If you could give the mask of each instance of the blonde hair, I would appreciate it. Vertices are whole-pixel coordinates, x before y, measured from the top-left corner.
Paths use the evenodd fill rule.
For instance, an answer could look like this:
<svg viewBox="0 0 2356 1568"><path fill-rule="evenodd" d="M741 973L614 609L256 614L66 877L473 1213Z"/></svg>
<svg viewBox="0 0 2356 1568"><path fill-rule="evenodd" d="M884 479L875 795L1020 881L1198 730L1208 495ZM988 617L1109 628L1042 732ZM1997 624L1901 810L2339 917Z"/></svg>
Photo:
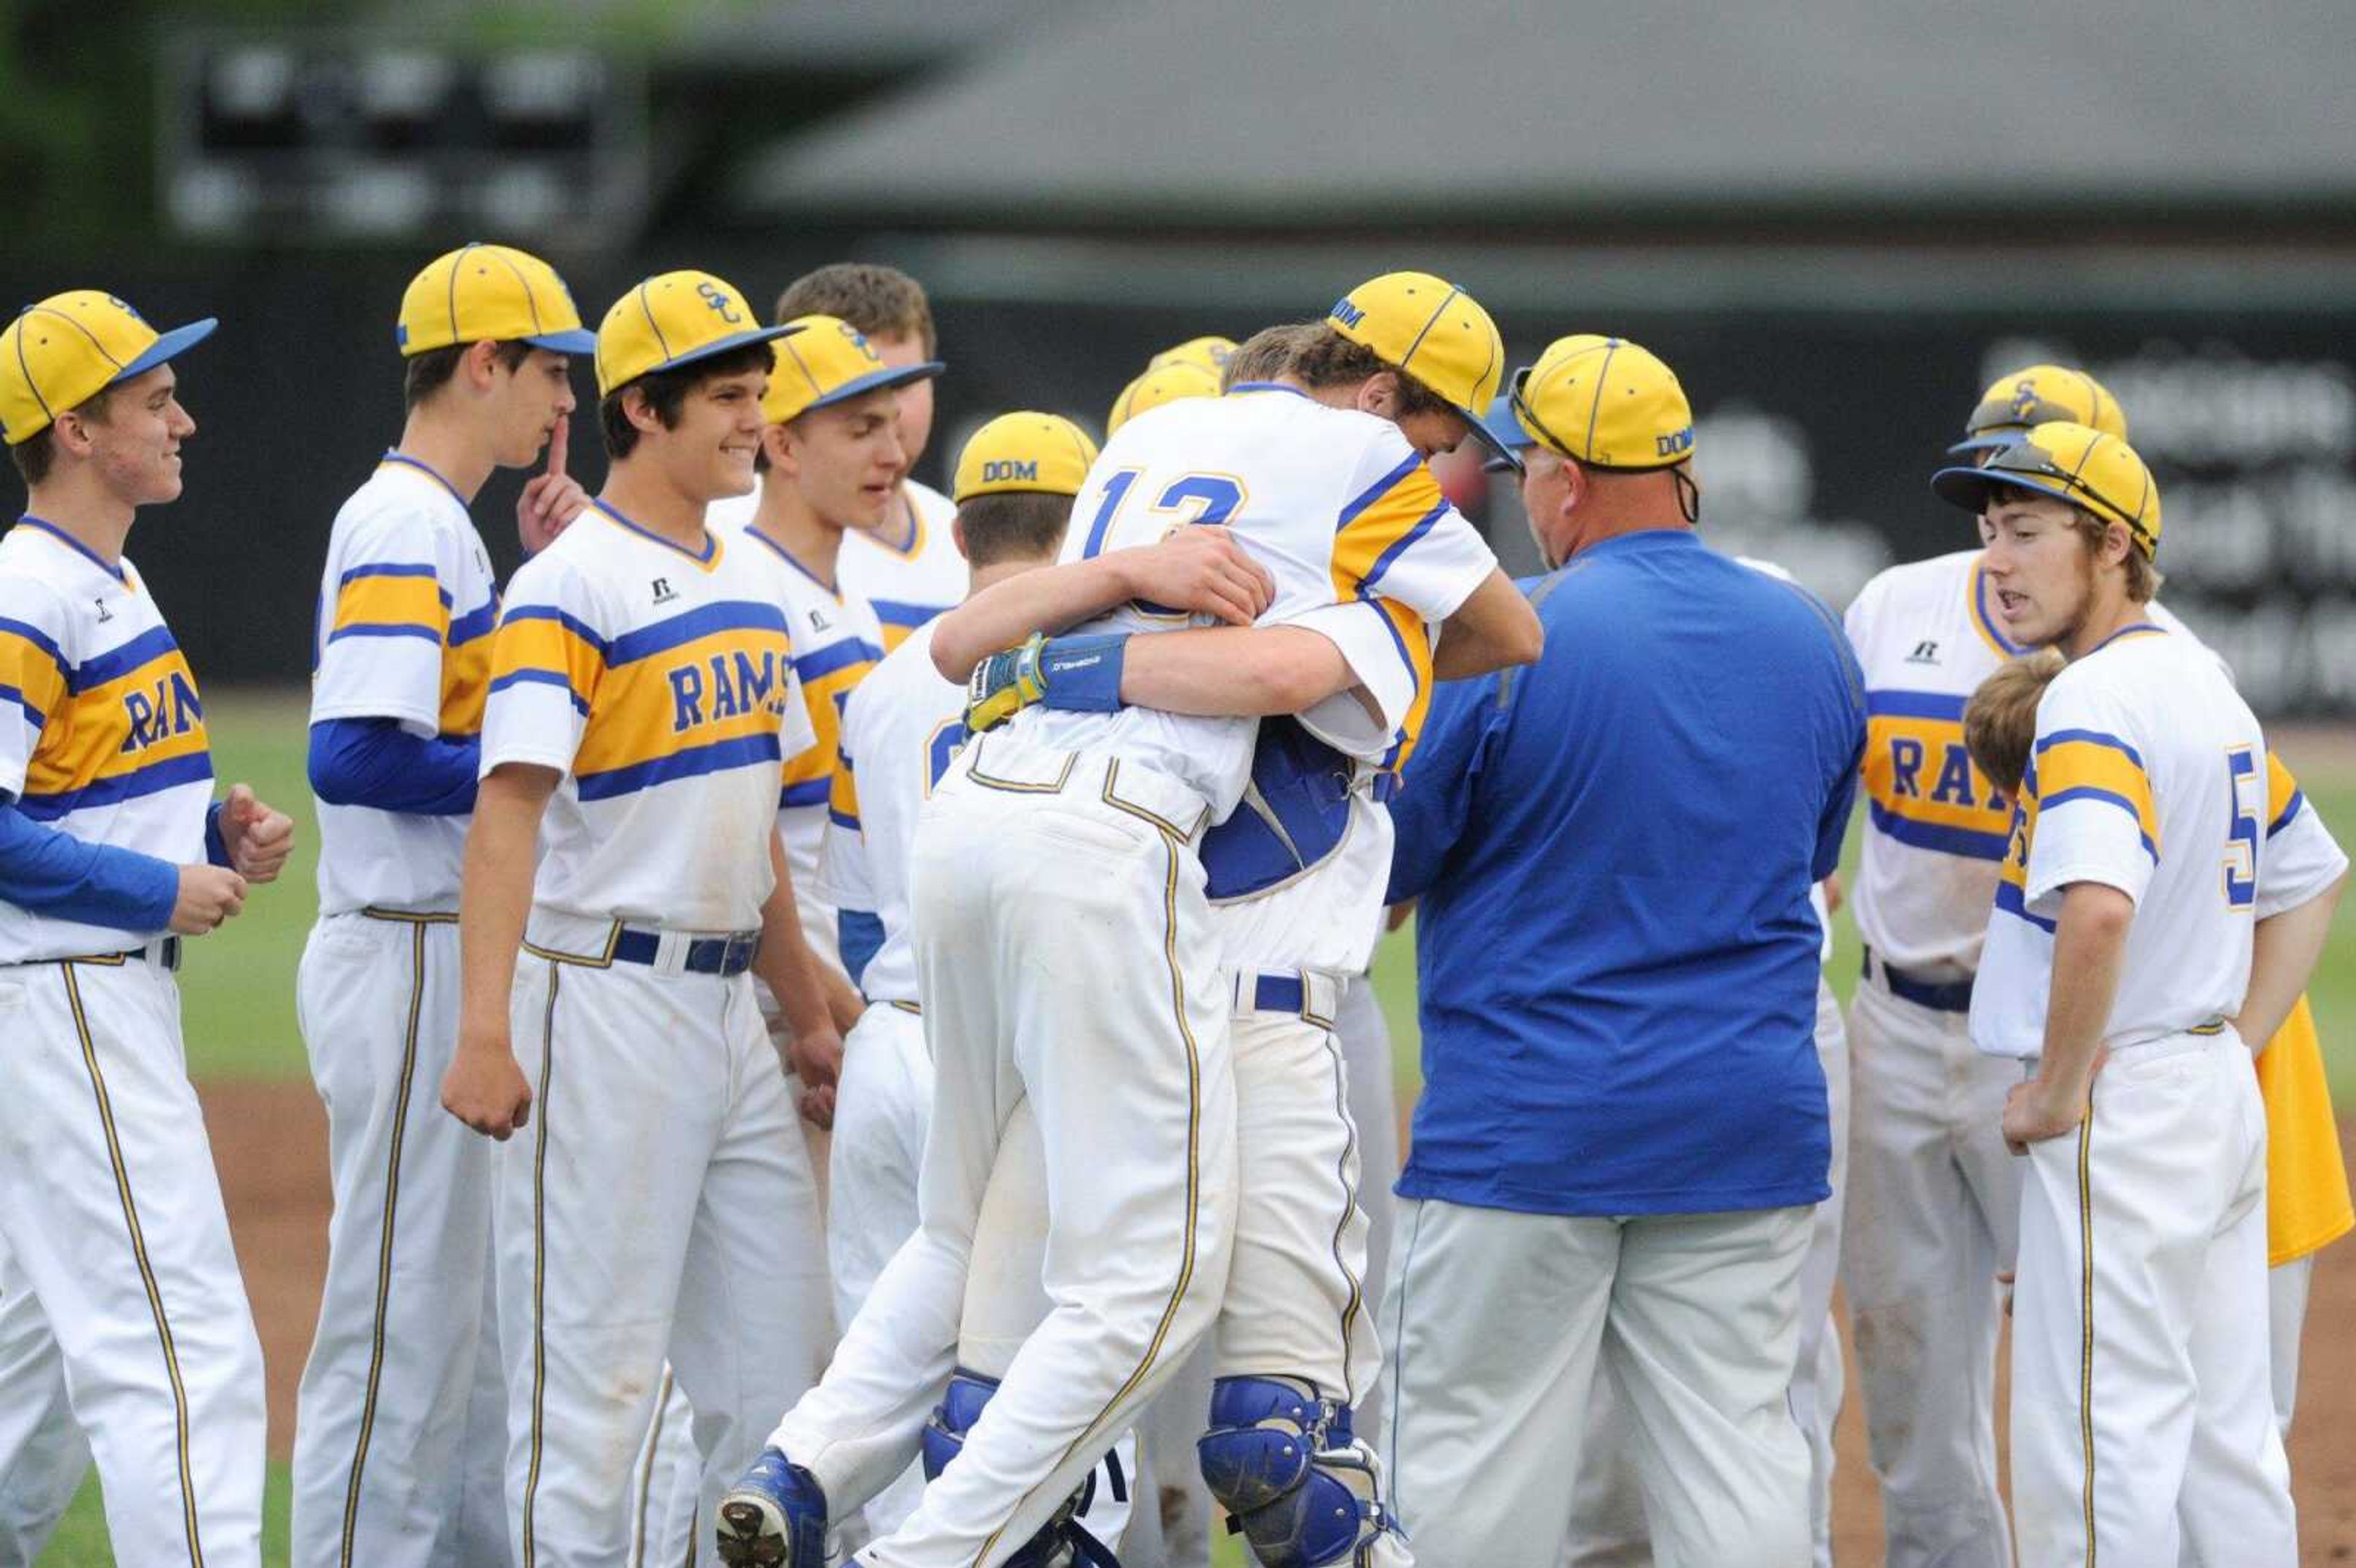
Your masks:
<svg viewBox="0 0 2356 1568"><path fill-rule="evenodd" d="M2046 689L2066 663L2058 650L2046 648L2009 660L1987 677L1967 700L1963 716L1965 741L1972 760L1991 784L2008 796L2019 795L2034 741L2038 707Z"/></svg>

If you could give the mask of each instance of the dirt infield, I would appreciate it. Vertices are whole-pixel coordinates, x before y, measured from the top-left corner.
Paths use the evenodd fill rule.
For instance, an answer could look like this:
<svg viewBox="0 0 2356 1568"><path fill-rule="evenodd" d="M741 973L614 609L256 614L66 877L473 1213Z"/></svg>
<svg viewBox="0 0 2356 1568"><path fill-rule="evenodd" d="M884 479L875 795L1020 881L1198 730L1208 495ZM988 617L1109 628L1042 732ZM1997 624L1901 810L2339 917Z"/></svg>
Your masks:
<svg viewBox="0 0 2356 1568"><path fill-rule="evenodd" d="M312 1333L325 1264L328 1205L324 1114L308 1084L221 1084L202 1093L238 1248L269 1366L271 1452L283 1459L291 1449L294 1393ZM2309 1309L2298 1424L2290 1448L2306 1562L2356 1563L2356 1241L2326 1251L2317 1273ZM1880 1562L1879 1499L1866 1462L1863 1423L1854 1396L1841 1419L1835 1505L1835 1552L1845 1568L1861 1568ZM2356 1121L2342 1125L2343 1145L2356 1166ZM1848 1387L1858 1386L1852 1360Z"/></svg>

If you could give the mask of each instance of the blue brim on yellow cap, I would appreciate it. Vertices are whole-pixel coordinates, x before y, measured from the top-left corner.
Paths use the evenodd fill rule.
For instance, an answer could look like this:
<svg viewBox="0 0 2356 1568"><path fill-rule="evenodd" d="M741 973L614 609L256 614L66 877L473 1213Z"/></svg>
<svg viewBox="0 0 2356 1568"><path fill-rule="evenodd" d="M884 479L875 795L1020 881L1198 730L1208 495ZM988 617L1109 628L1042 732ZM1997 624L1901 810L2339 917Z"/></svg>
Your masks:
<svg viewBox="0 0 2356 1568"><path fill-rule="evenodd" d="M161 334L154 344L118 372L108 385L113 385L145 373L176 357L183 351L210 336L218 326L217 318L204 318Z"/></svg>
<svg viewBox="0 0 2356 1568"><path fill-rule="evenodd" d="M1930 481L1935 494L1951 504L1979 516L1987 510L1990 491L2002 488L2033 491L2077 505L2081 502L2066 485L2037 475L1976 466L1954 466L1936 471Z"/></svg>
<svg viewBox="0 0 2356 1568"><path fill-rule="evenodd" d="M805 330L798 323L755 328L731 335L678 354L638 373L642 375L677 368L742 347L766 343Z"/></svg>
<svg viewBox="0 0 2356 1568"><path fill-rule="evenodd" d="M594 355L596 345L595 333L584 328L529 336L521 340L530 346L552 352L573 356Z"/></svg>
<svg viewBox="0 0 2356 1568"><path fill-rule="evenodd" d="M2026 430L2022 429L2008 434L1974 436L1951 445L1945 450L1949 455L1958 455L1999 449L2015 444L2026 435Z"/></svg>
<svg viewBox="0 0 2356 1568"><path fill-rule="evenodd" d="M946 368L945 362L928 361L913 365L879 369L859 377L813 400L802 411L830 406L874 390L895 388L942 374Z"/></svg>
<svg viewBox="0 0 2356 1568"><path fill-rule="evenodd" d="M1475 439L1489 450L1490 455L1483 463L1483 468L1508 468L1518 474L1524 467L1519 448L1506 444L1481 414L1462 406L1451 405L1463 418Z"/></svg>
<svg viewBox="0 0 2356 1568"><path fill-rule="evenodd" d="M1520 471L1523 466L1518 455L1534 443L1513 411L1510 393L1501 393L1492 403L1486 416L1480 423L1493 449L1502 449L1502 454L1490 457L1483 464L1484 472Z"/></svg>

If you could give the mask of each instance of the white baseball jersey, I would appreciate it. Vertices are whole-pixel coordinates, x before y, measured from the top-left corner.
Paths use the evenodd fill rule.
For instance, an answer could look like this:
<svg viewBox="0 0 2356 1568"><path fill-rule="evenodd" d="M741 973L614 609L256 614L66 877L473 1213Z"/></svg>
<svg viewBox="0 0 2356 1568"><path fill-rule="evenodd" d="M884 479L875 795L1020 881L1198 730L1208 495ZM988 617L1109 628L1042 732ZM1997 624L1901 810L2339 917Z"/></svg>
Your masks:
<svg viewBox="0 0 2356 1568"><path fill-rule="evenodd" d="M1157 539L1175 525L1224 525L1276 581L1275 598L1259 624L1289 623L1309 610L1379 594L1430 622L1445 621L1494 567L1494 558L1394 424L1365 412L1327 407L1291 389L1271 386L1164 405L1126 423L1108 441L1076 499L1062 558L1070 561ZM1099 749L1182 781L1202 795L1219 821L1234 808L1248 779L1257 727L1255 720L1187 717L1133 708L1108 715L1030 709L1011 721L1023 741L1055 749ZM1078 633L1152 633L1208 621L1134 602L1073 630ZM1205 453L1223 467L1203 469Z"/></svg>
<svg viewBox="0 0 2356 1568"><path fill-rule="evenodd" d="M931 662L932 628L919 628L876 666L842 709L841 743L818 885L819 897L840 908L873 912L882 923L884 940L862 976L861 989L872 1003L913 1002L919 1000L910 929L909 867L918 813L968 734L962 720L965 689L941 677Z"/></svg>
<svg viewBox="0 0 2356 1568"><path fill-rule="evenodd" d="M1386 600L1359 600L1313 610L1291 624L1317 631L1334 642L1377 710L1371 713L1353 692L1331 697L1301 718L1312 734L1361 764L1343 838L1324 861L1264 892L1214 904L1213 919L1223 963L1232 968L1279 973L1302 967L1354 975L1365 971L1381 931L1383 901L1391 866L1394 833L1387 810L1373 795L1396 785L1420 730L1431 694L1433 635L1414 613Z"/></svg>
<svg viewBox="0 0 2356 1568"><path fill-rule="evenodd" d="M438 475L402 455L390 453L373 475L342 507L333 526L315 620L311 720L390 718L421 737L471 738L480 733L498 599L489 558L465 502ZM320 831L319 898L323 915L372 906L408 911L455 911L467 815L427 816L316 801Z"/></svg>
<svg viewBox="0 0 2356 1568"><path fill-rule="evenodd" d="M155 602L127 558L113 568L48 522L27 517L0 539L0 793L31 821L86 841L116 846L185 866L205 860L205 821L214 778L201 701L191 671ZM0 965L121 951L158 933L126 932L29 912L0 901Z"/></svg>
<svg viewBox="0 0 2356 1568"><path fill-rule="evenodd" d="M2267 753L2266 825L2254 914L2259 921L2295 908L2325 891L2348 869L2348 858L2286 766L2271 752Z"/></svg>
<svg viewBox="0 0 2356 1568"><path fill-rule="evenodd" d="M565 776L545 818L536 902L564 912L703 931L753 930L774 881L766 856L744 854L744 845L762 843L776 812L782 762L813 742L793 665L793 643L766 572L742 540L709 532L700 553L666 542L599 501L515 576L494 643L482 761L485 776L504 763L522 763L561 770Z"/></svg>
<svg viewBox="0 0 2356 1568"><path fill-rule="evenodd" d="M873 608L887 652L896 648L918 627L964 599L969 585L969 566L956 545L951 525L958 508L948 496L910 479L902 485L903 506L895 507L878 530L852 529L846 535L839 575L845 592L865 599Z"/></svg>
<svg viewBox="0 0 2356 1568"><path fill-rule="evenodd" d="M1996 615L1994 596L1982 570L1983 551L1972 549L1888 569L1866 584L1845 614L1845 627L1867 682L1869 735L1862 770L1869 816L1854 893L1855 914L1865 943L1890 965L1931 979L1961 979L1976 969L1997 872L2009 839L2011 813L1970 758L1961 728L1964 705L1983 681L2007 660L2031 651L2009 640ZM2190 640L2180 622L2158 604L2150 604L2146 618Z"/></svg>
<svg viewBox="0 0 2356 1568"><path fill-rule="evenodd" d="M2096 882L2124 891L2136 903L2115 1004L2103 1038L2115 1050L2210 1026L2239 1010L2247 987L2266 816L2267 773L2263 733L2212 654L2192 640L2143 621L2124 630L2056 676L2038 706L2037 732L1999 878L1970 1020L1975 1046L1990 1054L2029 1058L2041 1054L2052 976L2053 934L2064 889L2076 882Z"/></svg>

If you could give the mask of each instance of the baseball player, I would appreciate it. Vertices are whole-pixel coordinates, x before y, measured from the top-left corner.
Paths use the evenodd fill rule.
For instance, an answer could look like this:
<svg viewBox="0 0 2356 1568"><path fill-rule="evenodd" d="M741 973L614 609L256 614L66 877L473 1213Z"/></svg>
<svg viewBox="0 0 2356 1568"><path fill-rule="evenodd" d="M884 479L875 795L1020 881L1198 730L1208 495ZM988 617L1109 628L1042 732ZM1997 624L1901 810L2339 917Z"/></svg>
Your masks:
<svg viewBox="0 0 2356 1568"><path fill-rule="evenodd" d="M896 493L877 520L846 535L841 567L843 588L873 606L888 653L921 624L963 599L968 570L949 534L956 507L949 497L909 476L928 443L935 411L931 376L941 372L937 333L926 292L913 277L889 265L846 262L822 266L790 283L776 303L777 321L823 314L846 322L862 335L886 368L895 371L930 364L932 372L903 382L897 406L897 430L904 460Z"/></svg>
<svg viewBox="0 0 2356 1568"><path fill-rule="evenodd" d="M930 662L931 628L919 628L880 664L845 706L821 878L823 894L838 901L844 960L871 1004L847 1040L830 1168L829 1251L839 1322L850 1322L894 1252L917 1230L917 1176L932 1102L932 1064L925 1044L910 925L908 865L918 814L965 741L965 689L945 679ZM1096 444L1069 420L1025 411L991 420L965 444L955 471L955 541L970 564L974 591L1054 561L1077 490L1096 455ZM999 1295L969 1289L967 1310L976 1334L962 1337L958 1363L994 1378L1012 1348L1045 1311L1031 1312L1040 1274L1030 1216L1017 1212L988 1252L993 1268L1014 1287ZM1117 1544L1135 1467L1133 1454L1101 1475L1081 1523L1099 1540ZM867 1522L876 1534L890 1533L914 1508L923 1477L910 1472L866 1505Z"/></svg>
<svg viewBox="0 0 2356 1568"><path fill-rule="evenodd" d="M2246 1328L2265 1312L2264 1119L2254 1077L2233 1022L2250 986L2254 920L2313 897L2345 875L2344 857L2294 886L2265 872L2264 736L2211 654L2143 617L2156 581L2161 507L2148 471L2125 442L2081 424L2041 423L1979 466L1942 469L1933 482L1941 497L1979 516L1991 591L2005 631L2020 645L2055 645L2070 663L2041 699L1973 997L1969 1025L1976 1048L2025 1063L2001 1113L2007 1144L2025 1157L2014 1324L2012 1412L2013 1498L2021 1552L2031 1563L2174 1563L2180 1541L2202 1561L2290 1564L2297 1560L2296 1524L2262 1339Z"/></svg>
<svg viewBox="0 0 2356 1568"><path fill-rule="evenodd" d="M1314 396L1294 388L1173 404L1108 441L1079 497L1065 557L1086 570L1055 575L1085 632L1047 679L1045 705L969 743L935 794L918 834L914 869L916 949L937 1087L920 1190L921 1228L881 1276L822 1384L783 1422L762 1465L722 1506L724 1562L809 1561L828 1507L855 1507L894 1473L949 1375L977 1209L1011 1101L1025 1096L1038 1117L1054 1203L1045 1253L1052 1312L1025 1343L960 1452L903 1528L863 1555L874 1564L999 1558L1048 1520L1215 1316L1235 1218L1235 1112L1218 958L1195 848L1204 827L1231 813L1249 784L1254 723L1117 707L1128 650L1218 606L1226 619L1284 619L1376 590L1451 626L1451 655L1470 667L1530 656L1532 617L1423 467L1416 442L1440 450L1463 438L1494 386L1500 354L1494 326L1460 292L1426 274L1391 274L1335 305L1329 376ZM933 641L935 667L953 677L1043 618L1019 578L952 612ZM1202 593L1138 587L1126 547L1191 521L1181 534L1206 568ZM1003 940L1051 907L1066 922L1050 944ZM1344 384L1355 351L1366 368Z"/></svg>
<svg viewBox="0 0 2356 1568"><path fill-rule="evenodd" d="M839 1050L775 829L781 764L811 740L794 676L790 631L752 553L705 527L708 503L751 488L774 338L734 288L706 273L677 271L643 281L608 310L596 338L601 425L611 470L595 505L515 576L493 644L477 796L461 876L461 1031L442 1100L463 1122L505 1143L493 1229L509 1399L508 1517L519 1564L615 1563L626 1552L630 1463L648 1423L666 1358L692 1406L708 1499L757 1451L760 1433L817 1373L828 1324L816 1185L780 1063L764 1029L748 970L758 970L786 1010L803 1083L830 1086L819 1067Z"/></svg>
<svg viewBox="0 0 2356 1568"><path fill-rule="evenodd" d="M714 527L743 541L745 553L767 566L772 592L793 629L797 670L815 741L786 763L778 824L796 883L806 937L831 970L839 966L834 910L818 892L818 865L837 758L842 705L884 654L883 635L872 605L845 583L841 564L851 535L880 526L896 501L905 462L895 410L905 389L928 380L943 368L937 362L889 367L856 328L833 316L809 315L787 323L796 332L781 342L764 402L763 475L755 495L713 509ZM836 1019L846 1029L858 1016L855 996Z"/></svg>
<svg viewBox="0 0 2356 1568"><path fill-rule="evenodd" d="M550 456L549 471L527 484L519 518L528 549L540 549L587 501L562 470L572 357L594 351L566 289L544 261L508 247L469 244L430 261L404 291L395 337L407 364L402 438L336 516L316 613L310 773L320 821L319 914L298 973L298 1013L327 1120L335 1205L319 1320L298 1397L293 1506L294 1558L308 1565L461 1563L503 1555L506 1533L496 1490L468 1482L503 1465L505 1406L490 1262L492 1150L431 1104L457 1040L459 860L475 794L498 592L469 506L492 472ZM453 1308L470 1298L485 1302L480 1315Z"/></svg>
<svg viewBox="0 0 2356 1568"><path fill-rule="evenodd" d="M8 1093L0 1097L0 1256L10 1295L0 1306L1 1469L23 1531L37 1538L55 1523L54 1502L95 1458L117 1557L124 1562L259 1564L264 1425L262 1365L197 1098L186 1075L176 979L182 937L209 932L240 911L251 883L274 880L293 845L293 823L238 784L219 802L197 684L144 578L123 554L136 512L181 496L183 446L197 428L178 400L173 360L215 330L210 318L159 334L123 300L80 289L30 305L0 333L0 429L28 494L27 511L0 539L0 1036L9 1043ZM67 1390L79 1435L59 1429Z"/></svg>
<svg viewBox="0 0 2356 1568"><path fill-rule="evenodd" d="M1992 1410L1999 1299L1989 1276L2010 1267L2021 1168L2003 1151L1996 1128L2013 1072L1970 1049L1965 1019L2009 823L1997 792L1964 753L1964 700L2008 657L2019 654L1995 612L1979 549L1890 568L1865 586L1844 620L1869 684L1870 741L1862 781L1869 799L1856 903L1868 958L1848 1022L1858 1042L1852 1149L1858 1174L1849 1191L1842 1277L1853 1315L1873 1466L1883 1486L1888 1555L1899 1567L1947 1563L1997 1568L2012 1560L1997 1480ZM2302 1008L2260 1058L2270 1128L2268 1198L2279 1414L2286 1427L2307 1275L2314 1252L2349 1229L2351 1217L2310 1016ZM2040 364L1999 376L1982 396L1954 452L1982 460L2021 436L2024 420L2065 416L2125 439L2124 415L2107 390L2083 371ZM2274 763L2276 823L2296 792ZM2145 613L2178 636L2191 635L2155 600Z"/></svg>

